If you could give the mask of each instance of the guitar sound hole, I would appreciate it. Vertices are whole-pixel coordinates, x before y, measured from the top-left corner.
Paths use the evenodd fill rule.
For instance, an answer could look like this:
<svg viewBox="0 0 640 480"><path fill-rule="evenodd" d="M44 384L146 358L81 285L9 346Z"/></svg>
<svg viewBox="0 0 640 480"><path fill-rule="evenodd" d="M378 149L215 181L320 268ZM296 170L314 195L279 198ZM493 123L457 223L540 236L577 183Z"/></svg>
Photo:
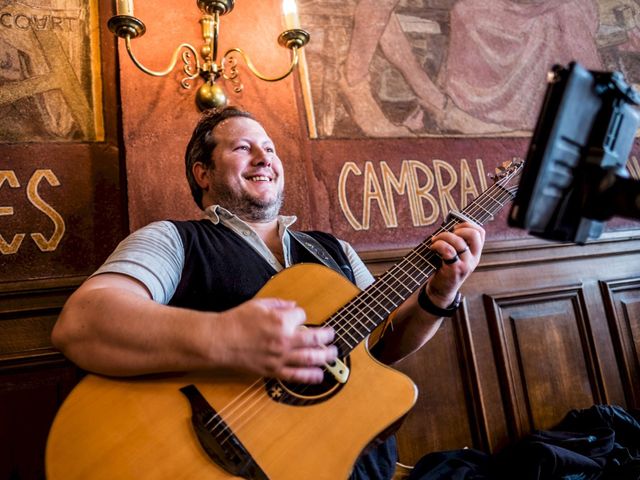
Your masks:
<svg viewBox="0 0 640 480"><path fill-rule="evenodd" d="M325 371L323 382L319 384L303 384L283 381L276 379L265 379L265 389L268 395L272 400L286 404L299 406L310 405L325 401L339 392L343 388L344 384L338 382L331 373ZM349 356L341 359L344 364L349 368L350 362Z"/></svg>

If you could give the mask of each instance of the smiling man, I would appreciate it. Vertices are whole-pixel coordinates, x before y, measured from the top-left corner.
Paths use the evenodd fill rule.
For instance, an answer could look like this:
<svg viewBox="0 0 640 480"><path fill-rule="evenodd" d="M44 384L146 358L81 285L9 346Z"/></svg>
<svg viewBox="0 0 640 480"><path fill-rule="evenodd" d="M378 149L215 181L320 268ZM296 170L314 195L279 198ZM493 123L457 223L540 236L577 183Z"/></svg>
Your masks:
<svg viewBox="0 0 640 480"><path fill-rule="evenodd" d="M252 298L275 273L300 262L324 263L323 257L331 257L330 265L363 290L373 282L372 276L349 244L323 232L296 232L290 229L296 218L279 215L284 189L284 171L272 141L261 125L248 113L231 107L205 113L195 129L185 154L186 174L195 201L206 215L203 220L155 222L133 233L122 242L104 265L69 298L56 324L52 336L54 344L82 368L107 375L126 376L153 373L231 369L299 383L321 383L325 365L333 363L339 353L332 343L335 333L331 327L303 328L307 313L294 302L275 298ZM443 316L452 315L459 303L459 287L478 264L484 240L484 231L478 226L464 222L451 231L435 236L432 247L444 260L442 267L396 311L393 324L372 351L384 363L393 363L421 347L437 331ZM394 437L361 457L354 467L352 479L391 479L396 459ZM314 478L310 472L300 472L300 478Z"/></svg>
<svg viewBox="0 0 640 480"><path fill-rule="evenodd" d="M276 219L282 204L284 189L284 180L281 161L275 153L275 146L260 124L234 110L226 110L237 115L219 124L214 133L205 123L200 126L208 131L205 135L205 151L196 147L199 135L194 136L187 151L196 152L187 158L187 174L195 198L202 197L198 205L202 208L218 203L245 220L262 223ZM213 152L207 155L209 149Z"/></svg>

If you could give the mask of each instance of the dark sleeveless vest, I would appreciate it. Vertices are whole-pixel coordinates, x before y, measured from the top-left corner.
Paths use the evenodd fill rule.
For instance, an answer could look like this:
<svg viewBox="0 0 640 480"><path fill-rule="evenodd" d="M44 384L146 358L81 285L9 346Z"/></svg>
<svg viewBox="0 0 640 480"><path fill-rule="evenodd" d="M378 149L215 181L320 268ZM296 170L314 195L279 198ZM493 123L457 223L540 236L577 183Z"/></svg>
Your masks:
<svg viewBox="0 0 640 480"><path fill-rule="evenodd" d="M256 250L237 234L221 223L215 224L208 219L197 221L171 221L176 227L184 245L185 261L181 278L176 291L169 304L204 311L224 311L236 306L253 297L268 280L278 272ZM351 266L338 240L331 235L323 232L306 232L322 245L340 267L343 273L350 281L355 282ZM290 237L292 263L321 263L318 259L292 237Z"/></svg>

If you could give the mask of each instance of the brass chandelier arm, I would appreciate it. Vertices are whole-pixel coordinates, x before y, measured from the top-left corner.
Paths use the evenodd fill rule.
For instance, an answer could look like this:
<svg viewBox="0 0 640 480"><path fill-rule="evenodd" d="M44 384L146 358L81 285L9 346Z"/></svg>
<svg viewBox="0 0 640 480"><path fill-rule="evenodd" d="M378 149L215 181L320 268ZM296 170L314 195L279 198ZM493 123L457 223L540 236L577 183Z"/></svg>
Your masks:
<svg viewBox="0 0 640 480"><path fill-rule="evenodd" d="M183 53L182 58L185 65L183 69L185 73L186 77L183 81L183 86L186 79L187 80L195 79L199 75L200 69L200 64L197 51L192 45L185 43L180 44L173 53L170 64L165 70L159 71L150 70L139 62L135 56L131 48L131 38L126 35L125 40L126 48L130 58L137 67L145 73L153 76L160 77L168 75L175 67L178 61L179 56L182 49L189 50ZM191 56L195 61L195 71L191 66L191 60Z"/></svg>
<svg viewBox="0 0 640 480"><path fill-rule="evenodd" d="M182 43L174 50L168 67L163 70L152 70L143 65L136 57L132 49L131 40L145 35L146 27L143 21L133 15L133 0L116 0L116 15L110 18L107 23L109 30L119 38L124 39L127 52L131 60L140 71L151 76L162 77L169 75L176 67L180 54L183 62L182 70L185 76L179 82L184 89L190 89L197 79L202 78L202 83L196 91L196 103L201 110L224 107L228 102L222 80L229 82L236 94L242 93L243 87L238 66L239 58L243 59L249 71L259 79L269 82L277 82L289 76L300 62L300 54L297 49L303 48L310 40L310 34L298 26L297 11L294 0L283 0L283 10L287 27L278 37L277 42L281 46L292 50L291 62L285 73L272 77L262 74L256 67L248 55L240 48L232 48L226 51L218 64L218 45L221 16L233 11L235 0L197 0L197 5L202 14L199 21L204 42L199 50L187 43Z"/></svg>
<svg viewBox="0 0 640 480"><path fill-rule="evenodd" d="M232 80L237 77L237 72L233 72L228 76L225 72L225 63L228 56L234 53L237 53L241 55L250 71L257 77L263 81L272 82L280 81L290 75L298 63L299 57L297 50L297 47L292 47L292 62L285 74L275 77L268 77L260 73L254 65L249 56L240 48L232 48L225 52L222 59L222 67L223 77L228 80ZM235 70L235 65L232 59L232 70Z"/></svg>

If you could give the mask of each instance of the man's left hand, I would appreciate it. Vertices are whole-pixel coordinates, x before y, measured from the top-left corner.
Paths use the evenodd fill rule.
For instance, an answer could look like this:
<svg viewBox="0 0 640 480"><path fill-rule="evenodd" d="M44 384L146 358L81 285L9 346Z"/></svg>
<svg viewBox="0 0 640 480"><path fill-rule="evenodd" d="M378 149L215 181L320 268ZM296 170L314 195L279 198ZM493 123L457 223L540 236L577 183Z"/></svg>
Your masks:
<svg viewBox="0 0 640 480"><path fill-rule="evenodd" d="M455 226L452 232L442 232L434 236L431 248L442 258L442 265L429 281L426 287L428 296L433 303L441 308L445 308L453 302L458 291L466 279L478 265L485 239L485 231L480 225L464 222Z"/></svg>

